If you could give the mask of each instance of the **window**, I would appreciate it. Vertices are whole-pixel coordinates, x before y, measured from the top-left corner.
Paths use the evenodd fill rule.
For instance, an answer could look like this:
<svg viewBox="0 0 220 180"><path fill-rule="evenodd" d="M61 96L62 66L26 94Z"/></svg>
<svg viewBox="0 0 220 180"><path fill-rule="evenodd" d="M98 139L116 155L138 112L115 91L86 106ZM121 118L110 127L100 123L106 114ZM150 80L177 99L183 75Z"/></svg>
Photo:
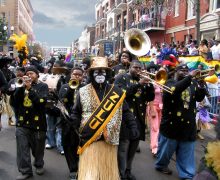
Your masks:
<svg viewBox="0 0 220 180"><path fill-rule="evenodd" d="M175 12L174 16L176 17L179 16L179 10L180 4L179 0L175 0Z"/></svg>
<svg viewBox="0 0 220 180"><path fill-rule="evenodd" d="M190 0L186 1L188 2L188 12L187 10L188 14L187 12L187 18L190 19L195 17L196 7L196 5L195 0Z"/></svg>
<svg viewBox="0 0 220 180"><path fill-rule="evenodd" d="M6 0L0 0L0 4L1 6L5 6L6 4Z"/></svg>
<svg viewBox="0 0 220 180"><path fill-rule="evenodd" d="M220 0L210 0L210 11L212 12L213 11L220 10Z"/></svg>

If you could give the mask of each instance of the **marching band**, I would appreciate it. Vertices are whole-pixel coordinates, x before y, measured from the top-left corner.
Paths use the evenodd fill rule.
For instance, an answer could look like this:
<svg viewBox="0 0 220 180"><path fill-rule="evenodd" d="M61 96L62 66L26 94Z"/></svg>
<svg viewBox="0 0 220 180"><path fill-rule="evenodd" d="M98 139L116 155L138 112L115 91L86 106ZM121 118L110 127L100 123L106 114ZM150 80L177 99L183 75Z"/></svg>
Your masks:
<svg viewBox="0 0 220 180"><path fill-rule="evenodd" d="M9 125L16 125L17 163L19 174L16 179L26 179L33 176L30 149L34 158L34 166L38 175L42 175L44 171L44 150L56 147L60 154L64 154L69 169L70 179L88 180L116 180L120 179L129 180L136 179L132 171L132 164L140 140L144 141L146 126L149 125L151 137L150 144L152 155L156 158L155 169L165 174L173 173L168 166L172 156L176 151L176 161L178 174L180 179L193 179L195 172L194 147L198 131L196 120L198 116L197 103L202 101L209 96L207 84L217 84L219 79L213 66L206 70L190 70L187 65L178 61L177 57L170 56L169 62L158 64L152 62L145 67L137 58L149 51L151 44L148 36L137 29L133 29L125 35L126 49L119 54L118 60L107 59L106 57L85 57L79 66L59 60L52 59L47 62L47 69L41 65L36 57L30 57L30 66L16 66L15 74L8 68L13 59L1 54L0 61L0 114L7 112ZM11 121L14 115L17 122ZM0 131L2 127L0 115Z"/></svg>

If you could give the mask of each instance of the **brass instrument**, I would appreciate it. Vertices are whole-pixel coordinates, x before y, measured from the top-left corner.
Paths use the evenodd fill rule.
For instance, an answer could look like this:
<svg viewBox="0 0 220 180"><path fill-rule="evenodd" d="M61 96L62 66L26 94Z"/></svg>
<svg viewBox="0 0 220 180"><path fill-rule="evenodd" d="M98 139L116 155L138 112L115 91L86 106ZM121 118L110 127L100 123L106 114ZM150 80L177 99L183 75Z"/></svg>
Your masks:
<svg viewBox="0 0 220 180"><path fill-rule="evenodd" d="M74 79L71 79L68 84L71 89L76 89L79 85L79 81Z"/></svg>
<svg viewBox="0 0 220 180"><path fill-rule="evenodd" d="M171 94L174 92L169 87L164 85L167 80L167 73L165 69L161 68L156 74L147 72L146 70L142 71L139 74L140 77L145 78L151 81L149 82L157 86L163 90ZM150 77L151 76L155 77L154 78L154 79Z"/></svg>
<svg viewBox="0 0 220 180"><path fill-rule="evenodd" d="M143 31L135 28L131 28L133 29L129 29L125 34L124 39L125 46L129 52L130 52L135 55L139 57L147 54L149 51L151 47L151 42L149 36Z"/></svg>
<svg viewBox="0 0 220 180"><path fill-rule="evenodd" d="M15 87L23 87L24 86L24 82L22 78L17 78L16 82L15 83Z"/></svg>
<svg viewBox="0 0 220 180"><path fill-rule="evenodd" d="M211 69L201 70L199 72L197 76L195 77L198 79L203 79L208 76L213 75L215 71L212 67Z"/></svg>
<svg viewBox="0 0 220 180"><path fill-rule="evenodd" d="M25 85L25 81L32 81L30 80L32 79L27 76L23 76L22 78L17 78L16 83L15 81L15 86L16 88L23 87Z"/></svg>
<svg viewBox="0 0 220 180"><path fill-rule="evenodd" d="M206 82L214 84L218 82L218 78L215 74L215 69L213 68L208 69L199 71L198 75L194 78L197 80L204 80Z"/></svg>

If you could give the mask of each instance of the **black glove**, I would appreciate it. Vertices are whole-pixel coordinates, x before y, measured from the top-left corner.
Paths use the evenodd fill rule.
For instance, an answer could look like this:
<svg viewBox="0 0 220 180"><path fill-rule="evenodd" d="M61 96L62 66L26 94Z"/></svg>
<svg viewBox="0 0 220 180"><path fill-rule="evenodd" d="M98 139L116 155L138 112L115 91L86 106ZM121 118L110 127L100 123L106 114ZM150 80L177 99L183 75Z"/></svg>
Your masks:
<svg viewBox="0 0 220 180"><path fill-rule="evenodd" d="M131 140L135 140L139 138L140 134L139 130L136 128L134 128L130 130L130 138Z"/></svg>

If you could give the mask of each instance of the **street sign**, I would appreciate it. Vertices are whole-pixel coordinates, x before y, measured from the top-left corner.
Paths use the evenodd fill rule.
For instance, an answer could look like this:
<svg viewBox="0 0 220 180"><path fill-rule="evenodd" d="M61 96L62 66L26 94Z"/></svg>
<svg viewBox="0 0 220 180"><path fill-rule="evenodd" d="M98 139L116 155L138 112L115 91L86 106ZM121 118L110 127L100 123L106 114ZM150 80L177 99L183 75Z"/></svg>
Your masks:
<svg viewBox="0 0 220 180"><path fill-rule="evenodd" d="M104 56L105 56L109 57L112 53L113 55L113 42L105 42L104 45Z"/></svg>

